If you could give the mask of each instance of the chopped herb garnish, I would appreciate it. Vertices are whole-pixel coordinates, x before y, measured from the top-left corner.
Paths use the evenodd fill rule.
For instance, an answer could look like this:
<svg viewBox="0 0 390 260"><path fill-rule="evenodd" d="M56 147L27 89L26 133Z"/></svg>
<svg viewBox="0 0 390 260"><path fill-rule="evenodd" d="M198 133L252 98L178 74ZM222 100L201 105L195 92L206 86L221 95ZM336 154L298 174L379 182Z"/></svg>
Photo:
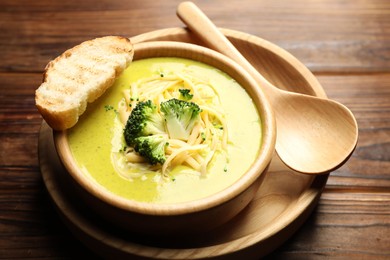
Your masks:
<svg viewBox="0 0 390 260"><path fill-rule="evenodd" d="M126 152L127 148L127 145L125 145L118 151L121 152Z"/></svg>
<svg viewBox="0 0 390 260"><path fill-rule="evenodd" d="M110 105L106 105L104 106L105 110L105 111L109 111L113 109L114 107Z"/></svg>
<svg viewBox="0 0 390 260"><path fill-rule="evenodd" d="M213 123L213 124L216 129L223 130L223 126L219 124L215 123Z"/></svg>
<svg viewBox="0 0 390 260"><path fill-rule="evenodd" d="M105 105L104 108L106 112L109 111L113 110L115 114L119 114L119 113L116 109L115 110L113 106L109 105Z"/></svg>
<svg viewBox="0 0 390 260"><path fill-rule="evenodd" d="M191 100L193 98L193 94L190 94L190 90L188 89L179 89L180 95L181 93L181 98L185 100Z"/></svg>

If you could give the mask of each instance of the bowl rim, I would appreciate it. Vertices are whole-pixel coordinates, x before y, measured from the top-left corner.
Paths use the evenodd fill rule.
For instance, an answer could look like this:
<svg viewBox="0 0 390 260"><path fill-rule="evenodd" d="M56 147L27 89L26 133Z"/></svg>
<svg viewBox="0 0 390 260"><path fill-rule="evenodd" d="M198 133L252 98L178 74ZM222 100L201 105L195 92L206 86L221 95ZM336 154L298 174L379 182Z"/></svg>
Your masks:
<svg viewBox="0 0 390 260"><path fill-rule="evenodd" d="M276 125L274 116L270 105L265 95L254 79L244 69L231 59L215 51L205 47L190 43L166 41L153 41L149 42L143 42L134 44L134 60L144 59L150 57L180 57L203 62L219 69L230 75L235 72L239 78L233 77L247 92L255 104L262 121L262 139L258 154L249 169L236 181L224 189L206 197L194 200L176 203L161 203L141 202L125 198L110 191L95 181L91 176L87 176L78 166L77 163L71 155L71 151L67 139L67 130L59 131L53 130L53 135L55 147L59 157L62 163L69 174L76 182L80 186L91 195L99 200L112 206L126 211L148 215L156 215L167 216L188 214L201 211L215 207L225 203L239 195L252 185L261 175L265 173L274 153L276 137Z"/></svg>

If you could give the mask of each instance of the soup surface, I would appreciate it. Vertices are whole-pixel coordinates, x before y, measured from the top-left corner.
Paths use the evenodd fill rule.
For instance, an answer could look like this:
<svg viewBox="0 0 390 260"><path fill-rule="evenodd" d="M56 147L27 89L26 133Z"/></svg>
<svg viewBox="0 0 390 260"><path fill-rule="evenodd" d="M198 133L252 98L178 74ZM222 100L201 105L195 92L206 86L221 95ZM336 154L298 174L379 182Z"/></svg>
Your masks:
<svg viewBox="0 0 390 260"><path fill-rule="evenodd" d="M68 130L69 141L71 150L77 162L86 174L91 177L91 181L95 181L111 192L123 197L137 201L165 203L182 202L199 199L219 191L229 186L242 176L249 168L257 156L261 141L261 123L255 106L248 94L235 80L219 70L202 63L180 58L151 58L142 60L134 61L130 65L107 92L96 101L90 104L78 123L72 129ZM228 142L227 153L216 153L212 161L208 167L206 175L201 175L185 166L177 166L168 173L169 178L162 178L159 172L151 171L136 177L118 172L118 152L124 147L123 134L123 124L119 121L118 104L123 97L123 90L128 89L130 84L146 77L151 77L157 73L182 72L183 70L192 71L209 80L218 93L225 114L228 130Z"/></svg>

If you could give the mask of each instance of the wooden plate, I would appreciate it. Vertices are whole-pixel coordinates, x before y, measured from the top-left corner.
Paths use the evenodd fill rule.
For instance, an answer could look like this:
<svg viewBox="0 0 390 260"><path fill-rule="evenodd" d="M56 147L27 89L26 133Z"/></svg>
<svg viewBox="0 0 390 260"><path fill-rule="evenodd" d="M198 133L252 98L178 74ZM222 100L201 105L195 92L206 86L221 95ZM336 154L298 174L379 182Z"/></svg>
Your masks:
<svg viewBox="0 0 390 260"><path fill-rule="evenodd" d="M54 147L51 129L43 122L39 138L39 154L41 170L44 182L61 218L77 238L93 251L104 257L115 258L129 257L138 258L171 259L226 258L244 257L249 258L258 258L267 254L274 250L292 235L305 221L316 204L329 175L311 176L297 173L284 166L276 154L271 163L269 172L254 199L247 208L234 219L220 228L200 237L193 237L179 241L151 241L147 238L135 237L130 234L121 232L96 219L93 214L71 199L64 190L59 179L62 174L67 174L59 161ZM255 66L263 75L276 85L286 90L324 97L327 97L319 83L306 67L290 54L271 43L257 37L244 33L226 29L221 29L224 33L233 43ZM182 28L170 28L147 33L131 38L133 43L156 40L165 40L189 42L203 45L200 41L188 31Z"/></svg>

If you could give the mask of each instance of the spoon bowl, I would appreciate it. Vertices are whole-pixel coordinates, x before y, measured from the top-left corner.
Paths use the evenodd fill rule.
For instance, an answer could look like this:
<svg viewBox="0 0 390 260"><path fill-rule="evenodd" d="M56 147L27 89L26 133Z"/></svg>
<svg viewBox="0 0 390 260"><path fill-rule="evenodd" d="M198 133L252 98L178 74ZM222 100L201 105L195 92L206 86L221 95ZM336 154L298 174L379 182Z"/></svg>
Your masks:
<svg viewBox="0 0 390 260"><path fill-rule="evenodd" d="M308 174L324 174L341 166L352 153L357 144L358 130L356 121L350 110L342 104L334 101L301 94L284 91L277 88L268 81L252 66L199 8L191 2L182 2L177 9L177 15L188 27L192 31L210 47L232 59L242 66L257 82L273 107L277 128L276 151L283 162L289 167L296 171Z"/></svg>

